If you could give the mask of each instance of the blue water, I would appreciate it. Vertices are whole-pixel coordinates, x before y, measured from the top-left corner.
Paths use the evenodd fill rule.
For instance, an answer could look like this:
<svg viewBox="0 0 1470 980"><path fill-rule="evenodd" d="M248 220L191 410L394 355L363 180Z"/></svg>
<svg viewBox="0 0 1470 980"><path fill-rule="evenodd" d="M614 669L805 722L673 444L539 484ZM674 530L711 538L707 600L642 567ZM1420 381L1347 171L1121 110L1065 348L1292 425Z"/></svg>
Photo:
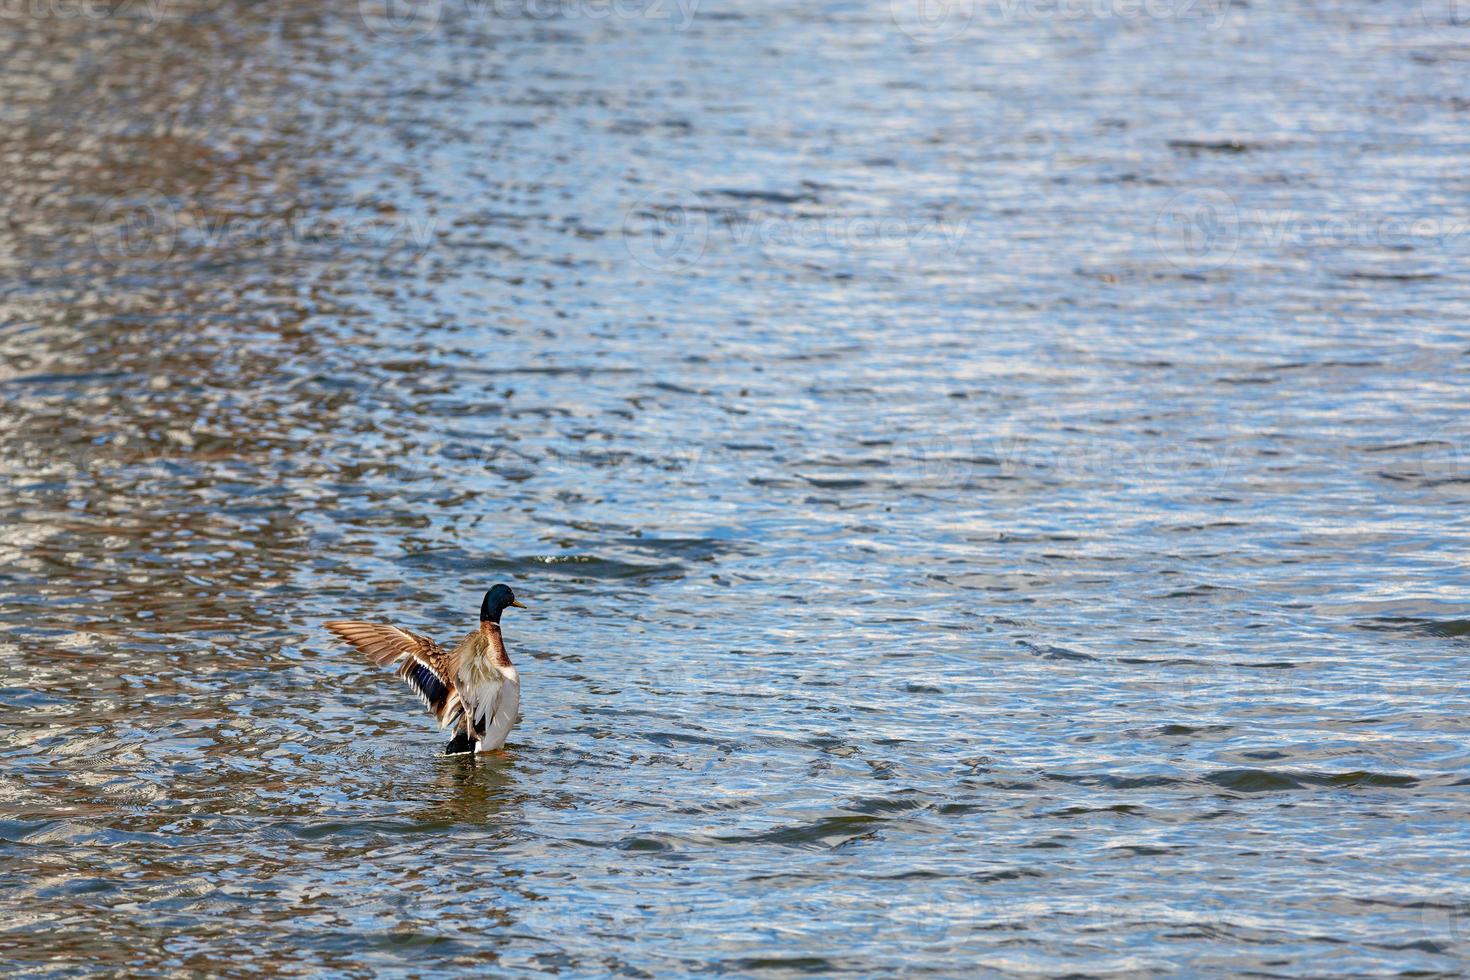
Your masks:
<svg viewBox="0 0 1470 980"><path fill-rule="evenodd" d="M1466 23L1449 4L1003 3L427 3L409 7L140 1L115 8L11 5L0 40L5 219L0 230L0 942L9 972L607 975L1457 975L1469 968L1466 547L1470 476ZM506 614L506 642L523 678L523 719L503 757L454 759L410 692L320 629L329 618L378 619L450 641L472 626L482 591L508 581L530 608Z"/></svg>

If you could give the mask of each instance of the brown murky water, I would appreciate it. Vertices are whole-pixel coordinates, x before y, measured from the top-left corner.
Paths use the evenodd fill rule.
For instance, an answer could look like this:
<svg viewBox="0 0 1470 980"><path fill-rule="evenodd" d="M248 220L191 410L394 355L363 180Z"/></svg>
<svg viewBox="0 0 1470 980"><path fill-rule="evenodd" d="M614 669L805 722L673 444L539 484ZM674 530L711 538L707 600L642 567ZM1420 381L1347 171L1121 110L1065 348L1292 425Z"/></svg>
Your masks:
<svg viewBox="0 0 1470 980"><path fill-rule="evenodd" d="M81 5L0 4L4 223L0 225L0 704L0 948L12 974L241 972L461 974L474 968L576 975L990 973L1459 974L1470 954L1466 851L1467 240L1465 24L1450 4L1162 5L674 3L144 3ZM504 758L450 759L412 697L323 634L330 617L377 617L446 638L472 624L480 591L503 579L532 606L505 623L524 680L523 720Z"/></svg>

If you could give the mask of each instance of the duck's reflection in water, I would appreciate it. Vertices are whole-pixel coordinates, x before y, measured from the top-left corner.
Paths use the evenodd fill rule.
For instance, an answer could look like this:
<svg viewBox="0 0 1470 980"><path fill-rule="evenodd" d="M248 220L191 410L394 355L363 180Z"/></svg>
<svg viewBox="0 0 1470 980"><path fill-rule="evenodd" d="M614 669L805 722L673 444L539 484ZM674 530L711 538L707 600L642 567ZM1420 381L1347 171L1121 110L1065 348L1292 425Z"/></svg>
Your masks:
<svg viewBox="0 0 1470 980"><path fill-rule="evenodd" d="M493 831L519 826L524 795L518 791L517 762L512 750L489 753L442 756L436 760L431 786L438 791L421 813L422 819L451 826L471 834L475 828Z"/></svg>
<svg viewBox="0 0 1470 980"><path fill-rule="evenodd" d="M415 835L435 834L441 842L428 850L420 846L412 848L412 867L399 869L388 900L392 921L383 933L382 945L432 945L437 952L466 956L483 963L495 963L518 926L521 910L544 897L526 890L527 871L516 854L517 830L523 819L526 799L514 753L499 753L440 757L424 765L416 797L422 803L405 814Z"/></svg>

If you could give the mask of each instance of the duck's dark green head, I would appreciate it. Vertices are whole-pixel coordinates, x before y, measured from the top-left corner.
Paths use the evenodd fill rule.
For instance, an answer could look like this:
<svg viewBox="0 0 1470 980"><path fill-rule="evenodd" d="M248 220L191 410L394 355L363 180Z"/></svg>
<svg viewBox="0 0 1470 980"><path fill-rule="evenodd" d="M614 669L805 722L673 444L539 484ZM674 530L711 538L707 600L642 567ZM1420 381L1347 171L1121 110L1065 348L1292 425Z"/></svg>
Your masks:
<svg viewBox="0 0 1470 980"><path fill-rule="evenodd" d="M499 623L502 612L508 607L527 608L517 600L511 588L503 584L497 584L485 594L480 611L480 618L482 622L486 621Z"/></svg>

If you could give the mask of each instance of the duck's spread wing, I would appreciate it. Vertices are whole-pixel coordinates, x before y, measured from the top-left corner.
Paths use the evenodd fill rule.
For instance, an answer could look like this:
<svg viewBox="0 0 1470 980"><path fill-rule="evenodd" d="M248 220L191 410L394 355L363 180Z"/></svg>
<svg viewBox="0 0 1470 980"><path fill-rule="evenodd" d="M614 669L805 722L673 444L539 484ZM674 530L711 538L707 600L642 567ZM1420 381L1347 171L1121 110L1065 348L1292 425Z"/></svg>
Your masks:
<svg viewBox="0 0 1470 980"><path fill-rule="evenodd" d="M458 693L455 689L449 654L432 639L389 625L344 621L332 621L324 624L329 630L360 651L380 667L398 663L396 672L419 696L443 727L458 719L461 707Z"/></svg>

